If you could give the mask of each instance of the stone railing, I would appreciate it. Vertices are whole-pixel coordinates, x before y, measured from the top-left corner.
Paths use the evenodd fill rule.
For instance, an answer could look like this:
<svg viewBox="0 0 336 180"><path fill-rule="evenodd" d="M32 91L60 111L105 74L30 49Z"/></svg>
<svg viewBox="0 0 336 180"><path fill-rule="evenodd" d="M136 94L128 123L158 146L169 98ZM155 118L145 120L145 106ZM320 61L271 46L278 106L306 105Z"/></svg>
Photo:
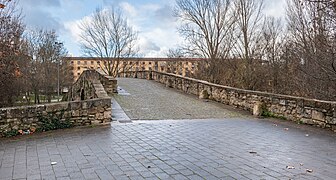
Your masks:
<svg viewBox="0 0 336 180"><path fill-rule="evenodd" d="M68 96L76 98L75 101L62 102L40 105L5 108L0 108L0 136L4 136L15 135L19 132L23 132L44 131L63 128L78 126L96 125L107 124L111 122L111 100L100 81L107 82L97 72L89 71L82 74L82 75L74 85L76 87L80 90L77 94L81 94L78 96ZM82 88L78 85L84 86Z"/></svg>
<svg viewBox="0 0 336 180"><path fill-rule="evenodd" d="M336 131L336 102L316 100L299 97L289 96L256 91L245 90L211 83L191 78L183 77L178 75L153 71L138 71L136 72L128 72L120 73L119 77L141 78L144 79L154 80L166 85L167 87L171 87L185 92L191 94L197 95L201 98L208 98L225 104L234 106L249 111L255 115L260 115L265 114L272 117L279 117L298 122L304 124L308 124L324 128L330 128L334 131Z"/></svg>
<svg viewBox="0 0 336 180"><path fill-rule="evenodd" d="M117 92L117 80L114 78L110 76L105 75L102 73L98 71L94 70L86 70L88 71L84 71L70 89L68 93L63 100L70 101L76 101L80 100L91 99L104 96L107 96L106 92L107 93L109 94ZM95 93L102 92L106 93L101 95Z"/></svg>

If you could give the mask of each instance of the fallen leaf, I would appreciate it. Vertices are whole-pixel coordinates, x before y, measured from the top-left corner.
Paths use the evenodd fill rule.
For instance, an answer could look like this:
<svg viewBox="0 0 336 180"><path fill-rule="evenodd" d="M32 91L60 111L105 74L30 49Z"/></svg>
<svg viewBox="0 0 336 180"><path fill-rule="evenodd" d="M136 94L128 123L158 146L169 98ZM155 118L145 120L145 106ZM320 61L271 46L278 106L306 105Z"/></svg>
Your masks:
<svg viewBox="0 0 336 180"><path fill-rule="evenodd" d="M288 131L290 129L288 128L284 128L284 130Z"/></svg>
<svg viewBox="0 0 336 180"><path fill-rule="evenodd" d="M56 165L58 163L56 162L51 162L51 165Z"/></svg>
<svg viewBox="0 0 336 180"><path fill-rule="evenodd" d="M295 167L293 166L286 166L287 169L295 169Z"/></svg>
<svg viewBox="0 0 336 180"><path fill-rule="evenodd" d="M305 164L301 163L300 162L300 166L303 166Z"/></svg>
<svg viewBox="0 0 336 180"><path fill-rule="evenodd" d="M253 151L248 152L251 154L257 154L257 152Z"/></svg>
<svg viewBox="0 0 336 180"><path fill-rule="evenodd" d="M306 169L306 172L311 173L314 171L311 169Z"/></svg>
<svg viewBox="0 0 336 180"><path fill-rule="evenodd" d="M308 134L304 135L307 137L310 135Z"/></svg>
<svg viewBox="0 0 336 180"><path fill-rule="evenodd" d="M149 168L151 168L151 166L146 167Z"/></svg>

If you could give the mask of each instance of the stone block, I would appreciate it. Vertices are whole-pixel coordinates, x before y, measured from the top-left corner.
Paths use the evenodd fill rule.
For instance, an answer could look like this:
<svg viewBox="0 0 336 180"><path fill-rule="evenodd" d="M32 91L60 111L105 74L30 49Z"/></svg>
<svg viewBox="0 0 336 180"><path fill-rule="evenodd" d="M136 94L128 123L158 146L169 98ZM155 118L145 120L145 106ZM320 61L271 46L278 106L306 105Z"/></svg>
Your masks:
<svg viewBox="0 0 336 180"><path fill-rule="evenodd" d="M111 111L105 111L104 114L104 119L111 119Z"/></svg>
<svg viewBox="0 0 336 180"><path fill-rule="evenodd" d="M312 110L309 108L305 107L304 110L304 112L303 117L311 119L309 118L312 118Z"/></svg>
<svg viewBox="0 0 336 180"><path fill-rule="evenodd" d="M45 105L46 107L46 111L49 112L55 112L65 110L67 110L69 106L69 103L55 103L53 104L49 104Z"/></svg>
<svg viewBox="0 0 336 180"><path fill-rule="evenodd" d="M281 99L279 102L279 104L285 106L287 104L286 100Z"/></svg>
<svg viewBox="0 0 336 180"><path fill-rule="evenodd" d="M324 113L316 110L312 110L312 119L321 121L325 121L325 117Z"/></svg>
<svg viewBox="0 0 336 180"><path fill-rule="evenodd" d="M300 121L301 123L310 125L314 125L315 124L313 120L311 119L302 118Z"/></svg>
<svg viewBox="0 0 336 180"><path fill-rule="evenodd" d="M207 90L203 89L200 93L199 95L199 99L208 99L209 98L209 94Z"/></svg>
<svg viewBox="0 0 336 180"><path fill-rule="evenodd" d="M101 121L97 120L93 120L95 121L91 121L92 126L93 125L97 125L101 124Z"/></svg>
<svg viewBox="0 0 336 180"><path fill-rule="evenodd" d="M82 109L87 109L88 107L88 106L87 102L83 101L82 104Z"/></svg>
<svg viewBox="0 0 336 180"><path fill-rule="evenodd" d="M69 105L71 110L78 110L82 108L82 102L78 101L74 101L76 102L70 102Z"/></svg>
<svg viewBox="0 0 336 180"><path fill-rule="evenodd" d="M167 78L166 85L166 87L173 88L173 86L174 84L172 79L171 78Z"/></svg>
<svg viewBox="0 0 336 180"><path fill-rule="evenodd" d="M315 108L322 109L326 110L327 111L331 109L331 103L329 102L320 101L316 101L315 106Z"/></svg>
<svg viewBox="0 0 336 180"><path fill-rule="evenodd" d="M260 102L256 102L253 107L253 115L256 116L260 116L262 112L262 103Z"/></svg>
<svg viewBox="0 0 336 180"><path fill-rule="evenodd" d="M336 132L336 125L331 125L331 129L335 132Z"/></svg>
<svg viewBox="0 0 336 180"><path fill-rule="evenodd" d="M80 115L80 110L73 110L71 111L72 117L79 117Z"/></svg>
<svg viewBox="0 0 336 180"><path fill-rule="evenodd" d="M304 102L304 106L306 107L310 107L314 108L315 106L316 101L312 100L309 100L305 99Z"/></svg>

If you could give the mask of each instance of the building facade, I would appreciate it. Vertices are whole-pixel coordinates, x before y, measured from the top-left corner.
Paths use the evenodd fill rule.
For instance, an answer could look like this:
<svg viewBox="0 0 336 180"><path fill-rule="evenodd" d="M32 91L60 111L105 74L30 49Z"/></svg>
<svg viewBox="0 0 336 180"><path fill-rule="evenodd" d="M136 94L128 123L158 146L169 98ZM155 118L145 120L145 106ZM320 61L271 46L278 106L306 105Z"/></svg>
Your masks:
<svg viewBox="0 0 336 180"><path fill-rule="evenodd" d="M106 73L108 68L111 67L116 70L113 76L117 76L117 74L126 71L140 71L151 70L161 72L173 73L178 75L185 76L190 76L195 73L201 61L205 61L207 59L197 58L125 58L118 60L112 60L112 64L106 59L90 57L65 57L66 61L73 76L75 81L76 81L81 74L86 70L91 69L100 70Z"/></svg>

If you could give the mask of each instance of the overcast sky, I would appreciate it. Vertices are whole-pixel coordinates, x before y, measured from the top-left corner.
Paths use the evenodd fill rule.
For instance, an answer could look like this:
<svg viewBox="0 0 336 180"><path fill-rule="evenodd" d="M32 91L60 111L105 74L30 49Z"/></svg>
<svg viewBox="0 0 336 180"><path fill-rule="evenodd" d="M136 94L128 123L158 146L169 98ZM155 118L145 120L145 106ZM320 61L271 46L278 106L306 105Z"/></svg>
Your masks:
<svg viewBox="0 0 336 180"><path fill-rule="evenodd" d="M119 6L124 12L130 23L138 33L139 38L138 43L141 54L146 57L165 57L167 50L183 42L183 38L181 38L177 32L176 27L177 26L176 19L171 15L175 0L95 0L20 0L19 4L23 11L24 16L24 20L28 27L33 28L37 27L42 28L55 29L59 35L60 39L65 45L69 53L73 56L82 56L78 43L78 35L80 32L77 25L80 21L94 12L98 7L102 8L110 6ZM265 11L268 15L272 15L278 17L284 16L286 0L266 0Z"/></svg>

